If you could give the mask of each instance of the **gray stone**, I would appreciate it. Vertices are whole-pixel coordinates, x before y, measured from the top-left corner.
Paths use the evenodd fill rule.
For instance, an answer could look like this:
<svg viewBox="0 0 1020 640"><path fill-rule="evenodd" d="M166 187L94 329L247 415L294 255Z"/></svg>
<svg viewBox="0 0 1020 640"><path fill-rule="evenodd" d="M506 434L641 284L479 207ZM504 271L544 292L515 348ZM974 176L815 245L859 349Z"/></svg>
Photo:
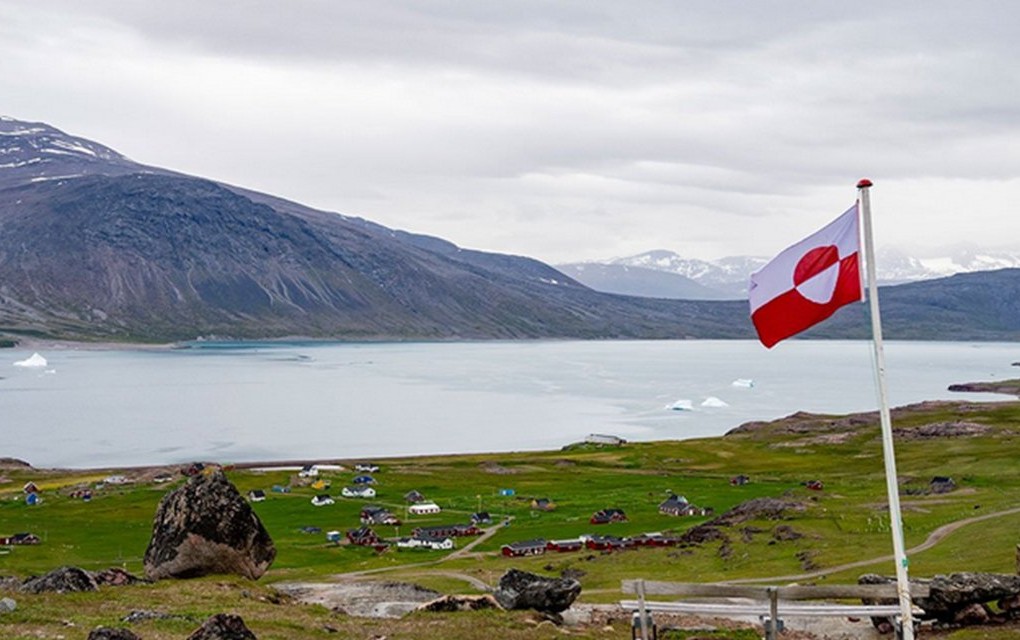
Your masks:
<svg viewBox="0 0 1020 640"><path fill-rule="evenodd" d="M257 640L256 636L249 630L240 616L220 613L212 616L203 623L201 627L189 636L187 640Z"/></svg>
<svg viewBox="0 0 1020 640"><path fill-rule="evenodd" d="M581 585L577 580L566 578L548 578L515 569L512 569L501 577L498 587L494 593L496 601L505 609L533 609L544 613L557 614L569 608L581 591Z"/></svg>
<svg viewBox="0 0 1020 640"><path fill-rule="evenodd" d="M16 601L10 598L5 597L0 600L0 614L9 613L15 611L17 606Z"/></svg>
<svg viewBox="0 0 1020 640"><path fill-rule="evenodd" d="M36 594L46 592L55 592L59 593L93 591L97 590L97 584L93 576L88 572L76 567L61 567L50 572L43 576L30 578L23 583L20 590L23 592Z"/></svg>
<svg viewBox="0 0 1020 640"><path fill-rule="evenodd" d="M87 640L141 640L141 638L133 632L125 628L99 627L90 632Z"/></svg>
<svg viewBox="0 0 1020 640"><path fill-rule="evenodd" d="M275 559L276 551L270 536L248 503L220 470L208 475L195 475L181 487L169 493L161 500L154 519L152 536L144 557L145 574L149 579L188 578L216 574L237 574L252 579L259 579Z"/></svg>

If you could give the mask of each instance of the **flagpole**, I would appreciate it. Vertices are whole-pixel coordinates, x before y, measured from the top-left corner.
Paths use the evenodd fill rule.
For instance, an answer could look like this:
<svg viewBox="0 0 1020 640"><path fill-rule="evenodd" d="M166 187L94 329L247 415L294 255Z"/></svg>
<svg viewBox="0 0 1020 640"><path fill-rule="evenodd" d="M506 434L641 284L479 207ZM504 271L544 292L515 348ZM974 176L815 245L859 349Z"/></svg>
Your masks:
<svg viewBox="0 0 1020 640"><path fill-rule="evenodd" d="M869 190L873 183L866 178L860 180L857 185L860 200L863 229L868 291L873 339L875 373L878 395L885 470L896 571L898 600L901 608L902 636L903 640L914 640L914 634L911 597L907 572L908 562L905 552L891 420L885 378L885 367L872 232Z"/></svg>

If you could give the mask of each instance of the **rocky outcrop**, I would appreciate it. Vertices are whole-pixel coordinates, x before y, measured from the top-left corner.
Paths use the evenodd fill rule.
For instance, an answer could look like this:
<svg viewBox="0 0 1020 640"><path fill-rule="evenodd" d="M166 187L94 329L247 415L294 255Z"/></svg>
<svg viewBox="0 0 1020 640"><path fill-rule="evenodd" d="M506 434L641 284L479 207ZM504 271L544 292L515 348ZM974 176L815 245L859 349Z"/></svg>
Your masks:
<svg viewBox="0 0 1020 640"><path fill-rule="evenodd" d="M1004 380L1002 381L972 382L955 384L949 385L948 390L952 392L987 392L1005 394L1009 395L1020 396L1020 380Z"/></svg>
<svg viewBox="0 0 1020 640"><path fill-rule="evenodd" d="M92 591L96 591L98 586L94 577L88 572L76 567L61 567L50 572L43 576L30 578L22 584L20 590L27 593L35 593L54 592L58 593Z"/></svg>
<svg viewBox="0 0 1020 640"><path fill-rule="evenodd" d="M418 611L437 612L449 612L470 611L488 609L501 609L500 605L492 595L488 594L481 595L446 595L426 603L418 607Z"/></svg>
<svg viewBox="0 0 1020 640"><path fill-rule="evenodd" d="M967 572L962 572L946 575L938 575L929 580L914 579L911 584L923 584L929 586L929 595L925 598L913 598L913 603L925 611L921 619L930 619L945 623L974 625L1020 618L1020 609L1014 606L1020 604L1020 575ZM896 582L894 578L867 573L858 579L859 584L884 584ZM995 602L1000 613L994 613L986 604ZM895 601L884 600L877 603L894 604ZM871 601L865 604L876 603Z"/></svg>
<svg viewBox="0 0 1020 640"><path fill-rule="evenodd" d="M276 550L268 533L249 504L220 470L208 475L195 475L186 484L166 495L160 503L154 520L152 536L144 557L145 574L150 579L187 578L213 574L237 574L255 580L263 575L275 558Z"/></svg>
<svg viewBox="0 0 1020 640"><path fill-rule="evenodd" d="M87 640L141 640L141 638L133 632L125 628L99 627L92 630L88 636Z"/></svg>
<svg viewBox="0 0 1020 640"><path fill-rule="evenodd" d="M549 614L557 614L569 608L581 591L581 585L577 580L566 578L549 578L516 569L512 569L501 577L498 587L494 593L496 601L505 609L532 609Z"/></svg>
<svg viewBox="0 0 1020 640"><path fill-rule="evenodd" d="M186 640L257 640L256 635L249 630L240 616L220 613L212 616L203 623L201 627L189 636Z"/></svg>

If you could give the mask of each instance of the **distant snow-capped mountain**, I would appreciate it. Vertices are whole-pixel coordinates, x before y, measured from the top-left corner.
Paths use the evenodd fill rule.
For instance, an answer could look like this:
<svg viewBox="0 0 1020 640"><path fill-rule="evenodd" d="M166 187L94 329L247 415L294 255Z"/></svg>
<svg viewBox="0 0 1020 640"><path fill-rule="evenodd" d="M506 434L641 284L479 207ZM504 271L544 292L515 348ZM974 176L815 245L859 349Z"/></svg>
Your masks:
<svg viewBox="0 0 1020 640"><path fill-rule="evenodd" d="M702 300L719 299L738 299L746 297L748 276L767 262L769 257L733 256L712 260L685 258L669 250L654 250L632 256L599 261L557 265L558 269L585 285L599 291L638 296ZM973 246L961 246L944 249L939 255L920 258L911 256L899 249L891 248L879 249L875 261L880 285L890 285L939 278L961 273L1020 267L1020 252L981 250ZM669 274L673 279L663 278L663 274Z"/></svg>

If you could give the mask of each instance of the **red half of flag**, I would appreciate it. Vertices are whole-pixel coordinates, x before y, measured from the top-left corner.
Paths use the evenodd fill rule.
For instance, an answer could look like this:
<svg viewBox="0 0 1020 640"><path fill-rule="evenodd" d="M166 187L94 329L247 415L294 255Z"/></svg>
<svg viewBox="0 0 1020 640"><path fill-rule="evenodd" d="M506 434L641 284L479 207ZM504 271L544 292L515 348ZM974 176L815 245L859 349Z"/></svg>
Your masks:
<svg viewBox="0 0 1020 640"><path fill-rule="evenodd" d="M780 341L795 335L828 318L840 307L864 299L859 255L860 249L858 208L856 204L835 220L809 237L786 249L767 264L750 276L749 295L751 318L762 344L770 348Z"/></svg>

